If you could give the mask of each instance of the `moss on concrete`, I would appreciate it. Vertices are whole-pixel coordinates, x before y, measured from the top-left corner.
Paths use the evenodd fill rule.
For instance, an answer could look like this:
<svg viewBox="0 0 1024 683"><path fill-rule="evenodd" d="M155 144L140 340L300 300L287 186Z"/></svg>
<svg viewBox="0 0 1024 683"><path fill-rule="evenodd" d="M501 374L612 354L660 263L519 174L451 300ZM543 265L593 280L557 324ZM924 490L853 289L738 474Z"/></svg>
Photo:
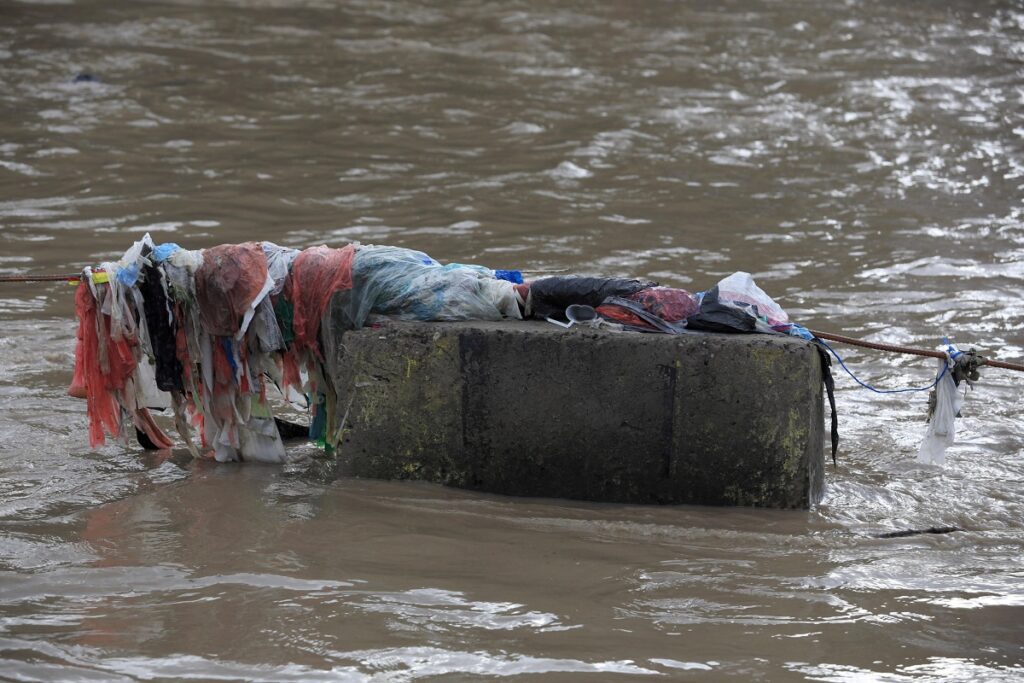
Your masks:
<svg viewBox="0 0 1024 683"><path fill-rule="evenodd" d="M393 324L380 329L345 333L346 360L333 376L337 387L353 387L351 395L339 397L339 411L351 401L349 424L339 455L343 471L357 476L418 479L501 493L624 502L694 503L806 508L820 494L823 465L821 396L817 355L806 341L760 335L693 335L679 336L615 334L576 329L566 331L544 323Z"/></svg>

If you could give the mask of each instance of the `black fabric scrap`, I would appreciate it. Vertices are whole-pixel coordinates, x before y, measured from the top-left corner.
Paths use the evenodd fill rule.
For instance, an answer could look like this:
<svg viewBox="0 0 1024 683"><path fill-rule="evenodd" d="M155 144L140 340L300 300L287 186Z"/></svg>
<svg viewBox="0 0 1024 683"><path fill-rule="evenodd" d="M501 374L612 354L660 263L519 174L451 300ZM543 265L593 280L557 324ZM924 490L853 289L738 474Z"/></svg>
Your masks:
<svg viewBox="0 0 1024 683"><path fill-rule="evenodd" d="M686 327L691 330L698 330L712 332L735 333L756 333L756 321L754 317L731 306L723 304L719 301L719 290L717 285L703 295L700 307L697 313L687 319Z"/></svg>
<svg viewBox="0 0 1024 683"><path fill-rule="evenodd" d="M183 391L182 377L183 370L177 356L176 347L176 330L172 322L169 302L161 281L162 275L158 268L147 265L142 270L142 276L138 282L138 286L144 300L145 320L155 360L155 372L157 387L164 391Z"/></svg>
<svg viewBox="0 0 1024 683"><path fill-rule="evenodd" d="M830 406L831 414L831 445L832 457L834 466L837 466L837 451L839 438L838 431L838 418L834 393L835 386L833 377L831 373L831 358L827 350L820 344L815 345L821 359L822 379Z"/></svg>
<svg viewBox="0 0 1024 683"><path fill-rule="evenodd" d="M533 281L530 285L530 300L532 317L543 319L549 317L565 320L565 308L574 304L598 307L609 297L624 297L657 284L653 282L634 279L569 276L554 276Z"/></svg>

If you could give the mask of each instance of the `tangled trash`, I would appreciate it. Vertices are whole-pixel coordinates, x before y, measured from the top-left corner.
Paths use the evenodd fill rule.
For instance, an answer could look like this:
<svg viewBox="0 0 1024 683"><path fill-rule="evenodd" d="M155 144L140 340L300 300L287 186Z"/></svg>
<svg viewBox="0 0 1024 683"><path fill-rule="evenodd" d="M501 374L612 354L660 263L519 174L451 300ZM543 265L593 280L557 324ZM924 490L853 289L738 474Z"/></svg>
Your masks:
<svg viewBox="0 0 1024 683"><path fill-rule="evenodd" d="M479 265L442 264L422 252L404 248L353 243L339 248L320 246L299 250L261 241L191 251L172 243L155 244L148 233L116 260L83 269L75 296L79 325L70 395L86 399L90 446L103 445L107 436L125 441L133 432L153 448L170 448L174 443L155 421L150 410L171 410L177 433L194 457L228 461L285 462L287 457L267 390L274 387L289 401L304 402L310 415L309 438L331 452L342 438L331 364L337 362L341 333L390 320L451 321L535 318L568 327L576 325L620 331L678 334L710 331L781 334L817 341L832 414L832 455L835 460L838 432L828 351L841 358L810 330L791 321L785 311L744 272L733 273L707 291L694 293L639 279L556 276L525 281L520 270L493 270ZM958 353L943 359L936 382L936 408L918 460L940 464L953 437L952 420L960 408L956 385L977 378L978 356Z"/></svg>
<svg viewBox="0 0 1024 683"><path fill-rule="evenodd" d="M155 245L148 234L116 261L84 269L76 295L77 335L75 370L69 393L87 400L90 445L102 445L107 435L124 440L134 428L158 449L174 444L153 419L151 409L172 409L176 430L194 456L226 461L247 460L282 462L287 458L267 395L268 385L274 385L286 396L306 397L311 411L311 438L332 449L339 438L334 415L336 394L325 369L323 321L332 297L343 296L344 329L358 329L373 316L418 320L492 320L521 316L521 301L514 282L486 268L456 264L442 265L423 253L407 249L352 244L337 249L321 246L298 251L267 242L224 245L194 252L172 244Z"/></svg>

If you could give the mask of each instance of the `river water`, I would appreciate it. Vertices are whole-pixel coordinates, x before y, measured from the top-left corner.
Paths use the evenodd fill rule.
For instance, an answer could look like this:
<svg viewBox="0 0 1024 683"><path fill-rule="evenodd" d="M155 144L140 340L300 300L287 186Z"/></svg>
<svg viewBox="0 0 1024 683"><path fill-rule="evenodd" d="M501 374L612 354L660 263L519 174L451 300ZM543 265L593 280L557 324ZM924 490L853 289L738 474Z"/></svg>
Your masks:
<svg viewBox="0 0 1024 683"><path fill-rule="evenodd" d="M799 322L868 339L933 347L944 335L1002 360L1024 360L1024 6L1006 1L732 0L717 2L489 2L181 0L160 3L0 1L0 273L62 273L117 256L144 233L193 248L258 238L298 247L359 241L417 247L440 259L508 268L642 276L698 291L736 270L748 270ZM0 680L466 681L512 676L537 680L1008 681L1024 678L1024 376L990 369L969 395L944 469L913 463L925 426L926 394L875 395L837 375L842 445L823 503L812 511L620 506L497 497L421 484L340 479L322 459L290 467L218 466L116 445L89 450L84 403L67 397L75 330L70 286L0 284ZM848 362L867 381L888 388L926 385L936 372L931 361L843 349ZM883 531L947 525L964 529L949 535L878 540Z"/></svg>

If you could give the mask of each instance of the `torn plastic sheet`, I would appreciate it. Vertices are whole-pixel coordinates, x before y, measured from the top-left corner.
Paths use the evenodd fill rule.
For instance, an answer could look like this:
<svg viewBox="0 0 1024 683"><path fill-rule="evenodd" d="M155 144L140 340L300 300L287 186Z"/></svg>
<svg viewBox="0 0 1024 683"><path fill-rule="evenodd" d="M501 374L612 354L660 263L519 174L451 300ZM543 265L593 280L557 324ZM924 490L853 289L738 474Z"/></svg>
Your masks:
<svg viewBox="0 0 1024 683"><path fill-rule="evenodd" d="M945 464L945 450L955 442L955 420L963 406L963 399L958 390L952 374L953 360L947 359L938 359L937 382L935 388L936 403L916 458L918 463L941 466Z"/></svg>

